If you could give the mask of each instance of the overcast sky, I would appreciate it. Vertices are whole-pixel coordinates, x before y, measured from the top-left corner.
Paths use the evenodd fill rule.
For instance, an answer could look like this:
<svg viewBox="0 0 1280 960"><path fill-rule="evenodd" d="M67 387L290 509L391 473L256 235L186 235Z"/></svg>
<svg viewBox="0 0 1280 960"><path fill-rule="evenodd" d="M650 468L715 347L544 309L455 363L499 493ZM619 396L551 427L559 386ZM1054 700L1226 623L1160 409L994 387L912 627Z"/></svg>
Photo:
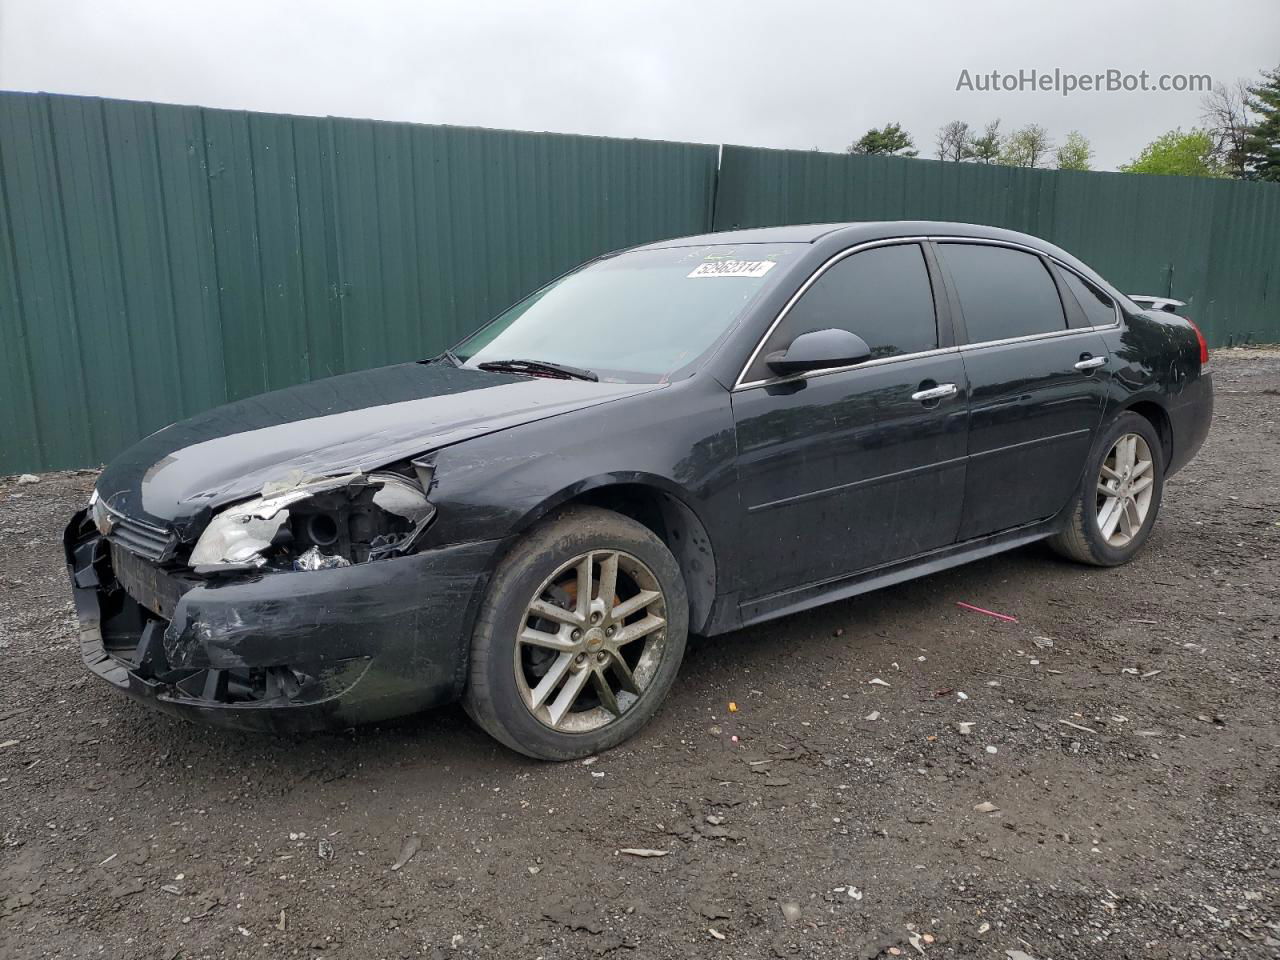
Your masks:
<svg viewBox="0 0 1280 960"><path fill-rule="evenodd" d="M840 149L871 126L899 120L914 136L923 156L933 156L935 130L951 118L979 125L998 116L1005 130L1033 121L1045 125L1058 142L1074 128L1092 139L1096 169L1113 169L1166 129L1198 123L1199 93L957 92L962 69L977 74L1035 69L1090 74L1111 69L1152 74L1210 74L1216 82L1254 75L1280 61L1280 3L1275 0L1081 0L1060 6L1021 0L863 0L709 3L540 0L536 2L357 0L177 2L173 0L0 0L0 87L257 110L778 147Z"/></svg>

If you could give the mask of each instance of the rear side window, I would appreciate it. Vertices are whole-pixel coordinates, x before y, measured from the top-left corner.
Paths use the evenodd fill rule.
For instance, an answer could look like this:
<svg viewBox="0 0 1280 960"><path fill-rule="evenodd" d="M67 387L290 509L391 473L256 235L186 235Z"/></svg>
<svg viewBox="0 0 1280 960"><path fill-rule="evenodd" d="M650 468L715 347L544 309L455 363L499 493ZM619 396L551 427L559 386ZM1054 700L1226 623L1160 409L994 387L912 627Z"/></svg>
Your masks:
<svg viewBox="0 0 1280 960"><path fill-rule="evenodd" d="M802 333L829 328L845 329L863 338L871 348L873 359L936 349L938 340L932 290L924 257L919 245L911 243L872 248L846 257L825 271L795 304L769 338L746 377L748 381L775 377L762 359L772 351L783 349Z"/></svg>
<svg viewBox="0 0 1280 960"><path fill-rule="evenodd" d="M1114 302L1111 297L1099 289L1095 285L1066 269L1058 270L1065 280L1067 286L1081 306L1090 325L1095 326L1115 324L1116 318Z"/></svg>
<svg viewBox="0 0 1280 960"><path fill-rule="evenodd" d="M1066 319L1054 281L1040 258L1034 255L1005 247L971 244L941 244L940 248L949 268L960 301L970 344L1059 331L1066 328Z"/></svg>

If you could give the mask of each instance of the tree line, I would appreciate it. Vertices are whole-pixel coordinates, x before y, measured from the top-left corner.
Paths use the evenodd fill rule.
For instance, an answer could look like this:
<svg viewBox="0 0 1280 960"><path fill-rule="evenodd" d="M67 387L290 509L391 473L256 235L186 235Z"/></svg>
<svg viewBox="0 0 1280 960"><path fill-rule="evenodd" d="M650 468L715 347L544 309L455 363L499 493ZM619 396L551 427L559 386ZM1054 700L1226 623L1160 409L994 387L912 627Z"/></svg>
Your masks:
<svg viewBox="0 0 1280 960"><path fill-rule="evenodd" d="M1122 172L1280 181L1280 67L1262 71L1258 80L1239 79L1232 85L1216 85L1202 100L1201 127L1169 130L1142 148L1135 158L1117 168ZM1064 170L1090 170L1094 152L1088 138L1074 129L1057 145L1046 128L1033 122L1004 134L997 118L979 129L960 119L941 125L935 136L935 157L942 161L998 164L1028 168L1054 168ZM912 157L920 155L912 136L895 121L869 130L845 149L849 154Z"/></svg>

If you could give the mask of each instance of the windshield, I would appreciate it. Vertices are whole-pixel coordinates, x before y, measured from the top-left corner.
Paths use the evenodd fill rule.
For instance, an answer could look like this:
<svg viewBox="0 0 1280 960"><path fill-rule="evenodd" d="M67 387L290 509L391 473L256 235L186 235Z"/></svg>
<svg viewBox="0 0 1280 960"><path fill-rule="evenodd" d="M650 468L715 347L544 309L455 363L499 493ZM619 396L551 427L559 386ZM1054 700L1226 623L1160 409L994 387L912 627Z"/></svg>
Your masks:
<svg viewBox="0 0 1280 960"><path fill-rule="evenodd" d="M535 360L590 370L604 380L661 382L706 353L735 322L749 302L786 272L784 262L799 253L800 244L719 245L634 251L603 259L565 276L517 304L454 349L455 356L468 367L508 360Z"/></svg>

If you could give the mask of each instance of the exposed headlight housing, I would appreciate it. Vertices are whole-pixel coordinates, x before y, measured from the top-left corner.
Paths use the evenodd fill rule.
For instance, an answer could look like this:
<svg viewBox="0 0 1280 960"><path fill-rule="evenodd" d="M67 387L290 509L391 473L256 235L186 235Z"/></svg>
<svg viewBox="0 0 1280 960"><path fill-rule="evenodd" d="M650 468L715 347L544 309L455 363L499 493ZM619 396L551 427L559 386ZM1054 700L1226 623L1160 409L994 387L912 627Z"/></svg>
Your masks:
<svg viewBox="0 0 1280 960"><path fill-rule="evenodd" d="M372 561L410 552L436 513L420 484L398 473L382 472L303 480L297 476L264 487L259 497L229 507L216 515L197 541L188 563L197 573L220 573L267 568L279 570L314 570Z"/></svg>

